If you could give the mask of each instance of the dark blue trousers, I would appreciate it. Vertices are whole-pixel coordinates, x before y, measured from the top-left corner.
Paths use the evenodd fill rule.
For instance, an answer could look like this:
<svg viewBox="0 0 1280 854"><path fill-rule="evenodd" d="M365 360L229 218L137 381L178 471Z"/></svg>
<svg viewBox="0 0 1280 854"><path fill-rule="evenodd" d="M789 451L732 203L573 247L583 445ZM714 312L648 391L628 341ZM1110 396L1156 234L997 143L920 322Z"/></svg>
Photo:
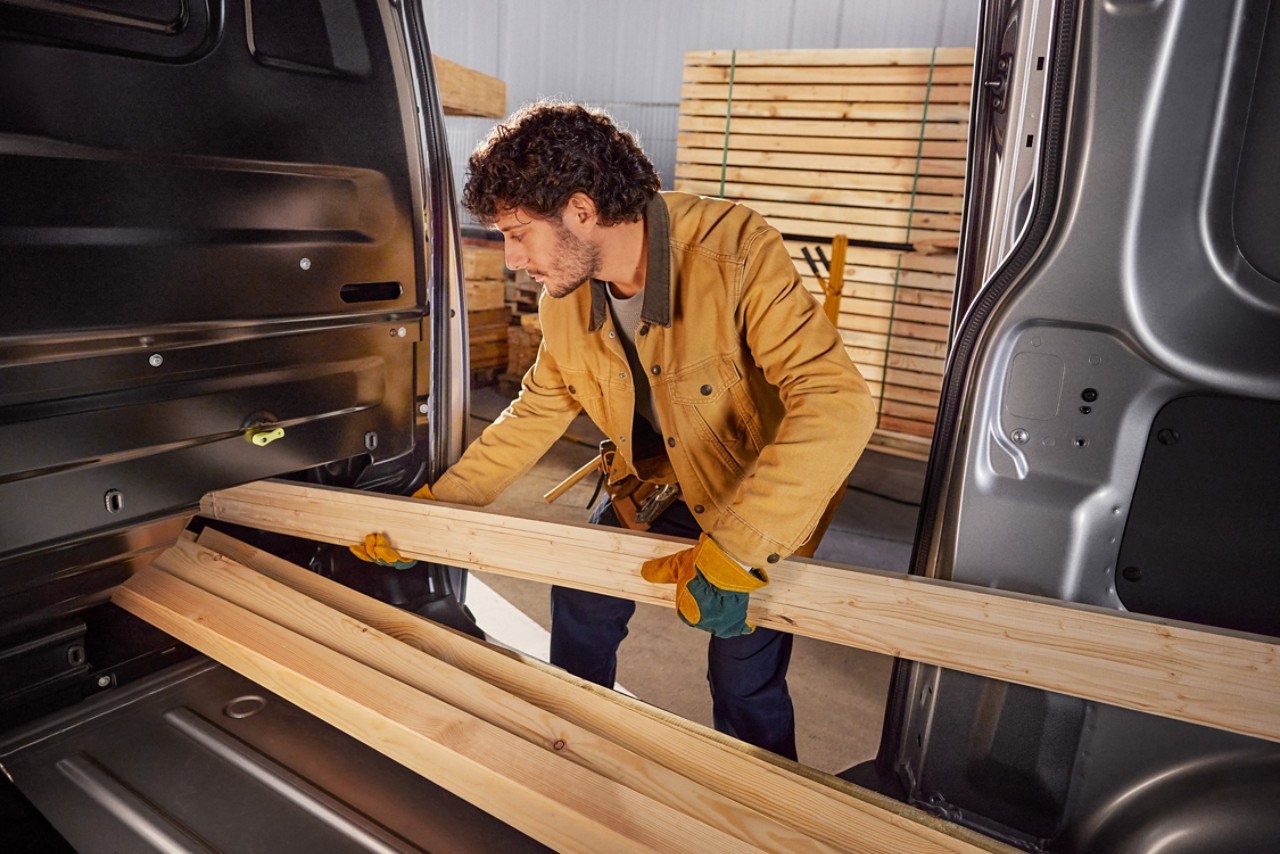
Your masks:
<svg viewBox="0 0 1280 854"><path fill-rule="evenodd" d="M733 638L708 637L708 677L713 705L713 719L716 730L786 757L796 759L793 706L785 680L794 641L792 635L759 627L753 633ZM636 608L633 601L553 585L551 593L551 663L583 679L611 688L616 681L617 649L628 633L627 625ZM679 500L651 525L651 532L696 539L702 532L688 507ZM590 523L621 527L607 499L593 512Z"/></svg>

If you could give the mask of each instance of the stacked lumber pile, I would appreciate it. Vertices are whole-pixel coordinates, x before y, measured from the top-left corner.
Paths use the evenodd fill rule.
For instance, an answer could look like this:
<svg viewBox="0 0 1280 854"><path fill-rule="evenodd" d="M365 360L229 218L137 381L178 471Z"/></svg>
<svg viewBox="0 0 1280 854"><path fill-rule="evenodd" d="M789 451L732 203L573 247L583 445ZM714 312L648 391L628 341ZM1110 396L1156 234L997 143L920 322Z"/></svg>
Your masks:
<svg viewBox="0 0 1280 854"><path fill-rule="evenodd" d="M562 851L988 851L1009 849L905 806L752 749L619 695L588 685L375 600L207 528L197 541L189 535L117 590L113 601L545 844Z"/></svg>
<svg viewBox="0 0 1280 854"><path fill-rule="evenodd" d="M463 258L470 366L473 379L491 378L506 369L508 361L508 329L511 319L505 300L507 276L502 248L494 248L486 241L464 241Z"/></svg>
<svg viewBox="0 0 1280 854"><path fill-rule="evenodd" d="M434 61L437 85L444 113L450 115L502 118L506 115L507 92L505 82L436 55Z"/></svg>
<svg viewBox="0 0 1280 854"><path fill-rule="evenodd" d="M838 324L850 355L869 382L881 414L873 445L892 452L924 458L931 442L947 340L964 181L973 53L968 47L935 49L697 51L686 53L679 126L675 189L742 201L760 212L783 233L805 283L821 300L824 288L802 255L844 234L849 242L845 268L832 276L843 285Z"/></svg>

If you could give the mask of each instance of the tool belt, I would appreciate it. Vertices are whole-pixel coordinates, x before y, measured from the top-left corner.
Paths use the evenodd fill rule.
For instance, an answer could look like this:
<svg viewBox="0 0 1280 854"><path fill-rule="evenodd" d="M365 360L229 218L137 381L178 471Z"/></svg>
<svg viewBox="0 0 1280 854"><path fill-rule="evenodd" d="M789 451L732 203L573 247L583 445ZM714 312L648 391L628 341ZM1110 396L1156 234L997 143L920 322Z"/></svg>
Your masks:
<svg viewBox="0 0 1280 854"><path fill-rule="evenodd" d="M632 530L644 531L680 497L679 483L642 479L635 474L617 472L618 452L614 441L605 440L600 443L600 480L597 486L597 497L601 487L606 492L622 527ZM670 462L665 457L637 462L636 469L650 476L661 477L670 473Z"/></svg>

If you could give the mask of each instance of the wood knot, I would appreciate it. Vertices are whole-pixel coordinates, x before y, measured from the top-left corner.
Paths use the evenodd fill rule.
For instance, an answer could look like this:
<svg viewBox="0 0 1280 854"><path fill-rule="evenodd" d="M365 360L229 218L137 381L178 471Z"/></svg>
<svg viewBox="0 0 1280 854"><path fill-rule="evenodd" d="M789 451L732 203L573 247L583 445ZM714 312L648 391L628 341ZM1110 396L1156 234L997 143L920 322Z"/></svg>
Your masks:
<svg viewBox="0 0 1280 854"><path fill-rule="evenodd" d="M563 739L559 739L554 742L553 747L556 751L564 750L566 743Z"/></svg>

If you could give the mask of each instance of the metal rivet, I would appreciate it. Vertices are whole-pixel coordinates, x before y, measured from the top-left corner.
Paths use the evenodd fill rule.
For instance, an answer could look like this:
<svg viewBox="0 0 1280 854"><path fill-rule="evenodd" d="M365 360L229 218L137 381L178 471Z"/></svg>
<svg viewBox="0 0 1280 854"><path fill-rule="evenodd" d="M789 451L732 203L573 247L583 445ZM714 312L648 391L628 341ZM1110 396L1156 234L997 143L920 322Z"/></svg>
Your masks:
<svg viewBox="0 0 1280 854"><path fill-rule="evenodd" d="M713 387L709 384L706 384L701 387L700 391L703 396L707 396L711 395L713 391Z"/></svg>
<svg viewBox="0 0 1280 854"><path fill-rule="evenodd" d="M1092 412L1092 408L1090 406L1084 405L1078 408L1081 414L1087 415Z"/></svg>
<svg viewBox="0 0 1280 854"><path fill-rule="evenodd" d="M116 489L111 489L106 492L104 496L104 504L107 511L114 514L122 511L124 503L124 497L122 492Z"/></svg>
<svg viewBox="0 0 1280 854"><path fill-rule="evenodd" d="M112 679L110 675L101 675L96 681L97 686L100 688L108 688L112 683Z"/></svg>
<svg viewBox="0 0 1280 854"><path fill-rule="evenodd" d="M571 385L568 385L568 390L570 394L576 394L576 390L575 386Z"/></svg>
<svg viewBox="0 0 1280 854"><path fill-rule="evenodd" d="M397 328L396 332L396 336L401 338L406 337L407 331L405 327L402 326Z"/></svg>
<svg viewBox="0 0 1280 854"><path fill-rule="evenodd" d="M647 335L650 328L648 324L644 324L639 330L639 334L642 336Z"/></svg>
<svg viewBox="0 0 1280 854"><path fill-rule="evenodd" d="M676 440L674 437L670 437L666 440L669 447L676 447Z"/></svg>
<svg viewBox="0 0 1280 854"><path fill-rule="evenodd" d="M160 367L163 363L164 359L162 355L158 353L155 353L149 356L148 361L149 365L153 367Z"/></svg>
<svg viewBox="0 0 1280 854"><path fill-rule="evenodd" d="M705 507L700 504L696 504L693 509L695 513L702 513L705 511Z"/></svg>
<svg viewBox="0 0 1280 854"><path fill-rule="evenodd" d="M775 553L769 555L766 559L767 563L773 564L778 563L780 559L779 555Z"/></svg>
<svg viewBox="0 0 1280 854"><path fill-rule="evenodd" d="M651 373L656 376L661 374L661 367L658 365L653 365L651 368Z"/></svg>
<svg viewBox="0 0 1280 854"><path fill-rule="evenodd" d="M429 406L426 402L418 405L418 412L425 415L429 413Z"/></svg>
<svg viewBox="0 0 1280 854"><path fill-rule="evenodd" d="M619 373L619 377L623 379L624 379L628 376L627 375L625 371Z"/></svg>
<svg viewBox="0 0 1280 854"><path fill-rule="evenodd" d="M300 259L299 264L300 268L305 271L310 269L312 265L311 259L304 257Z"/></svg>
<svg viewBox="0 0 1280 854"><path fill-rule="evenodd" d="M611 331L607 334L610 339L616 338L616 336L615 332Z"/></svg>
<svg viewBox="0 0 1280 854"><path fill-rule="evenodd" d="M1020 445L1025 444L1029 441L1030 435L1026 429L1022 428L1016 428L1010 433L1010 437L1013 442Z"/></svg>
<svg viewBox="0 0 1280 854"><path fill-rule="evenodd" d="M376 432L369 431L364 436L364 444L367 450L372 451L376 449L378 444L378 437Z"/></svg>
<svg viewBox="0 0 1280 854"><path fill-rule="evenodd" d="M1081 398L1086 402L1093 402L1097 400L1098 396L1097 390L1093 388L1085 388L1081 394Z"/></svg>

